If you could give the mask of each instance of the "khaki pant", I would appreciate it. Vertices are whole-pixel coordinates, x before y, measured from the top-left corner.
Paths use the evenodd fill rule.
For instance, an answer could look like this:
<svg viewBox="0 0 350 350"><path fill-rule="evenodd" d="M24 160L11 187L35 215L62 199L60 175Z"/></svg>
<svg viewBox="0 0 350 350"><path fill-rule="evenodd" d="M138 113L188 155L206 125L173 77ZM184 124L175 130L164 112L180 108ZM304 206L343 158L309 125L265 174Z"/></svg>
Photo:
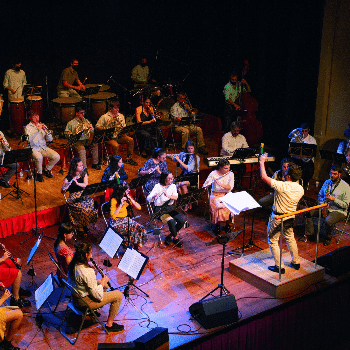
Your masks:
<svg viewBox="0 0 350 350"><path fill-rule="evenodd" d="M32 154L36 164L36 169L38 174L42 174L42 170L43 158L45 157L49 159L49 161L46 167L47 170L51 171L53 167L60 159L60 155L55 151L49 148L45 149L47 150L40 150L40 151L32 149Z"/></svg>
<svg viewBox="0 0 350 350"><path fill-rule="evenodd" d="M196 135L197 141L197 147L200 148L205 146L202 129L199 127L194 125L191 125L187 126L180 126L174 129L176 133L181 133L182 139L182 148L185 148L186 143L189 139L191 134L192 134Z"/></svg>
<svg viewBox="0 0 350 350"><path fill-rule="evenodd" d="M107 144L111 145L114 154L117 155L118 153L118 148L119 144L126 144L127 146L127 156L129 156L133 154L134 150L134 139L130 137L125 134L123 135L117 139L113 139L106 142Z"/></svg>

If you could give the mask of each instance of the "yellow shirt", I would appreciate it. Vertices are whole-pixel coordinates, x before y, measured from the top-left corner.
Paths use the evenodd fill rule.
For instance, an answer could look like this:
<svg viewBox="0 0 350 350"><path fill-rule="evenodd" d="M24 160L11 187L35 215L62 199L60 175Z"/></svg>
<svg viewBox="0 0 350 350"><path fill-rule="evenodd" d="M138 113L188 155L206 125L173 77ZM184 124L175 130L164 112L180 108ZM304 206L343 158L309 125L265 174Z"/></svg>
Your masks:
<svg viewBox="0 0 350 350"><path fill-rule="evenodd" d="M111 209L110 213L112 218L115 219L119 218L123 218L127 216L127 208L128 204L129 203L125 202L124 203L118 214L119 215L115 215L114 213L119 205L116 199L114 198L112 198L111 201Z"/></svg>

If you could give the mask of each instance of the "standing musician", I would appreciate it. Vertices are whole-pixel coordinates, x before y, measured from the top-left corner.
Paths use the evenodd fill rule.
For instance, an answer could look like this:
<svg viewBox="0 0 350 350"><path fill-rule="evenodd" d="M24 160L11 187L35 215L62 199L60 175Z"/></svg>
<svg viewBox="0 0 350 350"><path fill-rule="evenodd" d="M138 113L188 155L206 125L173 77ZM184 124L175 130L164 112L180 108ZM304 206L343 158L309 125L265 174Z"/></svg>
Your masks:
<svg viewBox="0 0 350 350"><path fill-rule="evenodd" d="M119 144L127 144L127 157L125 160L125 164L129 164L135 166L139 164L131 158L134 152L134 142L133 138L125 134L118 136L118 133L126 126L124 114L119 113L120 104L119 101L109 101L109 111L105 114L100 117L95 127L96 130L100 130L112 128L115 128L113 139L106 142L108 144L112 146L114 154L118 154L118 148Z"/></svg>
<svg viewBox="0 0 350 350"><path fill-rule="evenodd" d="M223 132L230 132L230 126L231 122L236 120L236 111L242 110L240 104L239 106L239 101L240 95L244 90L250 92L251 90L249 85L244 78L240 83L238 80L238 76L236 72L232 72L230 76L230 80L224 87L224 91L223 91L225 99L226 104L223 121Z"/></svg>
<svg viewBox="0 0 350 350"><path fill-rule="evenodd" d="M181 215L173 206L175 200L177 200L178 196L176 185L173 183L174 177L171 173L163 172L160 175L159 183L154 186L151 192L147 197L147 201L155 204L155 212L161 208L162 212L164 213L160 218L163 223L167 223L169 228L170 234L166 237L164 243L169 246L172 240L173 244L181 249L182 243L177 236L178 231L183 227L185 221Z"/></svg>
<svg viewBox="0 0 350 350"><path fill-rule="evenodd" d="M86 148L89 144L90 135L92 135L94 131L92 124L85 118L85 109L82 105L78 105L76 108L75 118L68 122L65 129L65 134L66 138L70 137L77 134L78 132L83 131L82 135L79 139L73 146L78 152L79 156L83 163L85 168L87 168L86 157ZM97 170L101 170L101 167L98 163L98 144L94 143L95 144L91 144L92 162L92 168Z"/></svg>
<svg viewBox="0 0 350 350"><path fill-rule="evenodd" d="M164 148L165 142L161 131L156 125L156 114L152 104L150 98L146 98L144 102L141 106L137 107L135 112L136 118L136 123L141 123L141 127L136 131L136 135L138 139L139 143L139 147L141 155L146 158L151 153L154 148L159 147Z"/></svg>
<svg viewBox="0 0 350 350"><path fill-rule="evenodd" d="M179 164L183 174L185 175L193 173L198 173L200 169L200 158L195 152L195 145L193 141L189 140L186 143L184 150L177 155L173 156L173 161L175 161ZM188 193L188 187L191 185L198 185L198 177L194 177L189 181L183 181L178 184L178 191L180 195ZM192 208L192 204L189 204L184 207L185 211Z"/></svg>
<svg viewBox="0 0 350 350"><path fill-rule="evenodd" d="M109 279L105 274L101 279L97 279L93 268L89 264L90 259L92 259L92 246L87 243L81 243L76 246L76 250L72 260L68 268L68 275L69 281L78 292L84 300L91 308L95 310L107 304L110 304L109 314L106 324L106 329L110 332L119 332L124 330L124 326L113 322L115 317L118 313L123 296L123 295L120 291L114 290L107 292ZM76 307L83 311L86 307L79 297L78 300L73 294L73 302Z"/></svg>
<svg viewBox="0 0 350 350"><path fill-rule="evenodd" d="M15 99L22 99L23 101L23 88L26 83L26 77L25 73L21 68L21 62L17 62L15 63L14 63L12 68L6 71L4 78L3 84L4 88L8 90L8 100L11 101Z"/></svg>
<svg viewBox="0 0 350 350"><path fill-rule="evenodd" d="M0 349L21 350L12 344L12 341L19 328L23 318L23 312L19 309L11 309L6 307L2 307L2 304L12 295L8 289L5 289L3 294L0 298Z"/></svg>
<svg viewBox="0 0 350 350"><path fill-rule="evenodd" d="M132 208L139 210L141 210L141 205L132 198L128 184L125 182L117 186L116 186L111 197L111 208L110 212L111 216L110 221L110 225L118 231L122 235L127 238L130 234L130 240L133 244L136 250L146 242L148 238L147 232L142 225L131 219L128 209L132 215Z"/></svg>
<svg viewBox="0 0 350 350"><path fill-rule="evenodd" d="M3 164L5 152L11 150L10 146L3 133L0 130L0 166L1 166L8 169L5 175L3 175L0 179L0 186L4 187L5 188L10 188L11 186L9 183L9 181L16 171L16 163L4 164Z"/></svg>
<svg viewBox="0 0 350 350"><path fill-rule="evenodd" d="M74 229L72 223L62 223L59 227L56 241L54 243L54 249L57 260L58 265L63 272L67 275L68 271L68 266L72 259L74 254L71 248L67 245L67 241L71 240L74 235ZM57 275L61 278L65 278L61 274L59 270L57 270Z"/></svg>
<svg viewBox="0 0 350 350"><path fill-rule="evenodd" d="M78 158L73 158L70 163L68 174L63 183L61 190L62 194L64 194L68 191L70 193L67 202L72 223L76 227L80 233L88 233L87 226L91 223L96 222L98 217L98 205L90 196L81 196L84 189L88 184L88 175L82 161Z"/></svg>
<svg viewBox="0 0 350 350"><path fill-rule="evenodd" d="M149 178L147 182L144 186L145 195L147 196L152 190L153 188L159 181L161 173L169 173L166 160L166 152L163 148L158 148L153 151L152 157L146 161L144 165L139 169L138 174L140 176L144 176L149 175Z"/></svg>
<svg viewBox="0 0 350 350"><path fill-rule="evenodd" d="M43 123L39 123L39 114L35 111L30 111L29 114L30 123L26 125L24 132L28 137L28 144L27 146L32 148L32 154L36 164L36 180L40 182L44 182L42 174L51 179L53 176L51 171L53 167L60 159L60 155L55 151L46 146L46 141L50 142L53 140L52 133ZM45 168L43 170L42 162L43 164L43 157L46 157L50 159Z"/></svg>
<svg viewBox="0 0 350 350"><path fill-rule="evenodd" d="M350 188L348 184L340 178L342 171L340 166L336 165L333 165L330 170L330 179L326 180L319 192L318 199L319 204L328 203L328 207L324 210L323 215L325 219L325 223L326 237L323 243L324 247L330 245L332 237L332 232L336 223L345 220L350 200ZM314 210L306 214L305 235L303 241L311 240L315 237L312 217L318 216L318 210Z"/></svg>
<svg viewBox="0 0 350 350"><path fill-rule="evenodd" d="M81 97L77 91L85 90L85 86L81 82L78 75L77 70L76 72L79 63L77 59L73 59L70 64L70 67L66 68L63 70L57 87L57 91L58 97L73 97L81 99ZM78 85L72 85L76 83Z"/></svg>
<svg viewBox="0 0 350 350"><path fill-rule="evenodd" d="M274 201L273 210L270 217L267 229L268 239L269 246L275 262L275 266L269 266L268 269L274 272L279 272L280 256L279 240L281 232L281 220L277 220L276 216L294 212L297 208L298 203L304 194L304 189L298 182L302 173L302 171L296 164L290 163L285 174L285 181L277 181L267 176L265 168L265 164L268 154L265 153L259 158L261 179L267 184L275 190L274 195ZM294 220L294 216L290 216L283 221L283 234L285 238L292 258L291 267L297 270L300 270L300 260L298 254L298 249L293 230ZM281 273L284 274L283 262L281 262Z"/></svg>
<svg viewBox="0 0 350 350"><path fill-rule="evenodd" d="M294 163L301 167L302 171L303 187L307 189L309 181L311 180L314 172L314 165L313 158L307 157L302 157L291 155ZM309 134L310 128L308 123L303 123L300 128L301 136L299 137L294 137L290 140L293 142L317 145L315 138Z"/></svg>
<svg viewBox="0 0 350 350"><path fill-rule="evenodd" d="M2 249L4 250L4 253L0 259L0 281L5 289L12 285L12 295L10 301L11 306L25 307L29 307L31 305L30 301L23 299L23 297L30 297L32 292L22 289L20 286L22 277L21 266L21 261L18 257L17 259L13 258L10 252L2 245Z"/></svg>
<svg viewBox="0 0 350 350"><path fill-rule="evenodd" d="M140 86L148 84L148 83L150 79L149 68L147 64L147 59L144 57L142 57L139 64L135 66L132 70L132 72L131 79L134 81L135 87L140 87ZM155 79L151 81L155 83Z"/></svg>
<svg viewBox="0 0 350 350"><path fill-rule="evenodd" d="M101 182L103 182L112 181L111 185L109 185L107 191L106 189L105 197L105 201L108 201L113 191L115 186L120 184L128 179L128 176L125 171L123 165L123 161L122 157L118 155L115 155L110 158L110 163L108 167L106 168L102 177Z"/></svg>
<svg viewBox="0 0 350 350"><path fill-rule="evenodd" d="M193 124L187 125L180 125L181 119L190 117L192 112L192 108L186 98L185 93L179 93L177 96L177 102L170 108L170 113L174 120L175 129L173 130L177 133L181 133L182 137L182 147L185 148L186 143L189 139L191 134L194 134L196 137L196 141L199 153L205 155L209 153L204 149L205 145L202 128Z"/></svg>
<svg viewBox="0 0 350 350"><path fill-rule="evenodd" d="M215 224L214 233L216 234L220 234L221 230L230 231L230 216L231 212L220 200L221 196L222 197L232 190L234 186L234 174L230 170L230 162L226 159L221 159L218 163L218 169L211 172L206 180L203 185L204 188L208 188L211 186L210 202L210 206L212 221L213 224ZM221 225L226 225L222 228Z"/></svg>

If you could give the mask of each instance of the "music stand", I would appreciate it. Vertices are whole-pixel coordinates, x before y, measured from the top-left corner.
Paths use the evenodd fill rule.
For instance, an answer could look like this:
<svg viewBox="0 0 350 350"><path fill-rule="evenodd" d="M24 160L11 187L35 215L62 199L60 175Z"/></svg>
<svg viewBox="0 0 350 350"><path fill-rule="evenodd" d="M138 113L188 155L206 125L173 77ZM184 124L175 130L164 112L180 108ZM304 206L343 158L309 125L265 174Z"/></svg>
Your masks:
<svg viewBox="0 0 350 350"><path fill-rule="evenodd" d="M299 157L304 158L311 158L316 157L316 153L317 145L312 144L300 143L291 142L289 145L289 153L290 155Z"/></svg>
<svg viewBox="0 0 350 350"><path fill-rule="evenodd" d="M321 159L331 160L333 163L337 163L341 164L343 163L347 163L346 158L344 154L339 154L339 153L326 150L319 150L320 155Z"/></svg>
<svg viewBox="0 0 350 350"><path fill-rule="evenodd" d="M221 277L220 284L201 299L199 300L202 301L205 299L214 292L219 289L220 289L220 297L222 297L223 291L227 296L227 294L231 294L230 293L224 285L223 277L224 273L224 265L225 251L226 245L229 241L233 241L242 231L243 233L243 229L238 231L232 232L230 232L224 235L218 235L213 241L206 243L206 247L207 246L218 244L221 244L223 248L222 252L221 267Z"/></svg>
<svg viewBox="0 0 350 350"><path fill-rule="evenodd" d="M146 175L135 178L130 181L129 186L130 189L134 189L138 187L143 186L147 183L151 175L152 174L146 174Z"/></svg>
<svg viewBox="0 0 350 350"><path fill-rule="evenodd" d="M239 159L243 160L247 158L255 157L256 151L256 149L252 148L239 148L235 150L230 158L231 159Z"/></svg>
<svg viewBox="0 0 350 350"><path fill-rule="evenodd" d="M95 194L95 193L104 192L110 183L107 181L105 182L96 183L86 186L85 189L83 191L81 196L89 196Z"/></svg>
<svg viewBox="0 0 350 350"><path fill-rule="evenodd" d="M134 124L133 124L126 126L118 132L118 137L124 134L134 132L141 126L141 123L136 123Z"/></svg>
<svg viewBox="0 0 350 350"><path fill-rule="evenodd" d="M25 193L29 196L30 194L23 190L22 191L19 187L17 170L18 172L18 162L23 162L28 161L31 159L32 153L32 148L24 148L26 149L21 149L9 151L6 151L3 160L3 164L7 164L16 163L15 184L13 185L14 189L12 190L7 194L2 198L4 198L9 195L17 199L21 199L23 205L22 195L20 194Z"/></svg>
<svg viewBox="0 0 350 350"><path fill-rule="evenodd" d="M32 248L29 254L26 265L29 265L33 258L37 250L40 245L43 235L41 234L40 233L39 237ZM36 274L34 269L33 262L32 265L30 269L28 270L27 274L32 277L32 281L30 285L34 287L37 287L36 283L34 281L34 277Z"/></svg>

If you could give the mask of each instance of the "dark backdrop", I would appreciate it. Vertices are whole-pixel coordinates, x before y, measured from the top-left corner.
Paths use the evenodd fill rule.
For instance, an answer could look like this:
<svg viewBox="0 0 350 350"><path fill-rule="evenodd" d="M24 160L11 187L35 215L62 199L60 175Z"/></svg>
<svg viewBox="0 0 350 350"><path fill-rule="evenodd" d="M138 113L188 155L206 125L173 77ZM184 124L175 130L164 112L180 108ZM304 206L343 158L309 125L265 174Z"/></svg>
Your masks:
<svg viewBox="0 0 350 350"><path fill-rule="evenodd" d="M130 71L138 62L140 56L147 56L152 72L159 83L174 82L183 82L182 88L188 95L193 105L202 111L221 117L223 113L223 86L227 83L229 73L233 70L241 71L244 59L248 59L251 67L247 79L259 104L258 118L263 122L265 144L273 146L277 156L286 154L288 141L287 134L305 120L313 124L316 99L324 0L268 1L178 1L122 1L118 0L86 1L64 1L51 2L18 2L14 5L2 4L1 17L2 40L0 58L0 70L2 75L9 67L14 57L20 58L30 84L44 85L48 81L49 101L56 97L56 86L62 69L68 67L72 58L76 57L80 61L79 74L82 81L87 76L87 83L106 83L111 75L114 81L108 83L119 96L126 112L129 96L119 85L131 89Z"/></svg>

